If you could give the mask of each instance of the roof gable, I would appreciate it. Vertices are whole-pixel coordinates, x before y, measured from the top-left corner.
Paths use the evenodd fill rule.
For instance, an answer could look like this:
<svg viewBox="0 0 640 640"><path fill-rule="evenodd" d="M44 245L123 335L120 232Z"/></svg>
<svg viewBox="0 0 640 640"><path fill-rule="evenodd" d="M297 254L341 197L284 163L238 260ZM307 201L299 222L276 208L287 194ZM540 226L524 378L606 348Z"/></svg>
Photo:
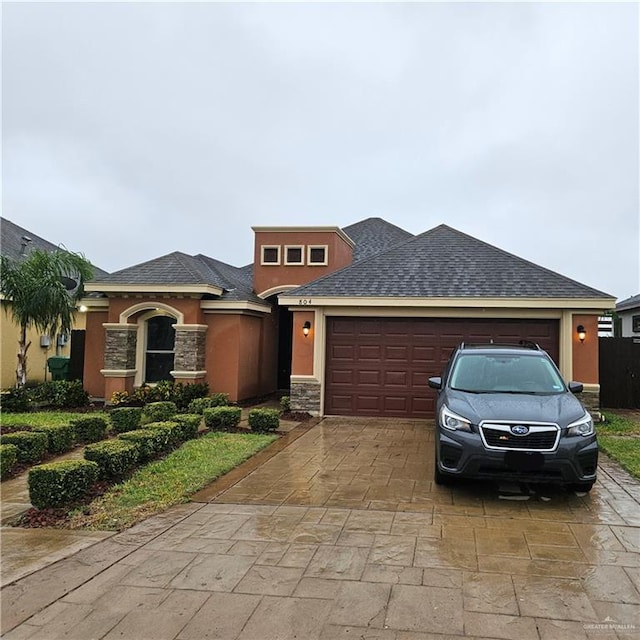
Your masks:
<svg viewBox="0 0 640 640"><path fill-rule="evenodd" d="M380 218L371 217L348 226L342 229L355 243L353 258L354 262L364 259L388 249L412 237L412 234Z"/></svg>
<svg viewBox="0 0 640 640"><path fill-rule="evenodd" d="M63 246L54 244L29 231L5 218L0 218L0 245L2 255L13 260L19 261L25 257L31 251L35 249L49 252L61 249L68 250ZM107 273L107 272L93 265L94 275L102 275Z"/></svg>
<svg viewBox="0 0 640 640"><path fill-rule="evenodd" d="M289 295L340 297L420 297L555 298L602 298L611 296L502 250L443 224L372 257L360 261L337 272L291 291Z"/></svg>
<svg viewBox="0 0 640 640"><path fill-rule="evenodd" d="M638 308L640 308L640 294L639 294L623 300L617 303L615 307L616 311L626 311Z"/></svg>

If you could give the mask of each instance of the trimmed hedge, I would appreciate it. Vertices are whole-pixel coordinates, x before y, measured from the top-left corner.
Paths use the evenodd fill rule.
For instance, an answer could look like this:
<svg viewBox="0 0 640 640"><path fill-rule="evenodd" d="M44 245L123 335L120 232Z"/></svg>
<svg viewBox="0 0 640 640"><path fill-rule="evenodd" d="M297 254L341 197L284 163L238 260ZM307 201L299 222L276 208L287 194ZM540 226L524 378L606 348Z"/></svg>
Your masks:
<svg viewBox="0 0 640 640"><path fill-rule="evenodd" d="M267 432L277 430L279 426L279 417L280 413L278 409L262 408L258 408L249 410L248 419L249 426L252 431L261 432Z"/></svg>
<svg viewBox="0 0 640 640"><path fill-rule="evenodd" d="M141 425L141 420L143 411L141 407L122 407L112 409L109 413L109 417L111 422L112 428L115 433L122 433L138 429Z"/></svg>
<svg viewBox="0 0 640 640"><path fill-rule="evenodd" d="M54 454L59 454L68 451L73 447L75 439L75 429L71 424L49 425L33 426L30 428L31 432L38 432L45 433L48 439L47 448L48 452Z"/></svg>
<svg viewBox="0 0 640 640"><path fill-rule="evenodd" d="M25 463L30 463L39 462L44 456L47 450L48 438L46 434L41 432L21 431L2 435L0 439L0 444L13 444L18 448L17 457L18 462Z"/></svg>
<svg viewBox="0 0 640 640"><path fill-rule="evenodd" d="M10 474L17 461L18 451L18 447L13 444L0 444L0 477L3 478Z"/></svg>
<svg viewBox="0 0 640 640"><path fill-rule="evenodd" d="M205 409L203 414L205 425L211 430L230 428L236 427L239 423L241 419L241 409L237 407L219 406Z"/></svg>
<svg viewBox="0 0 640 640"><path fill-rule="evenodd" d="M145 424L149 422L158 422L170 420L177 412L177 407L175 403L171 401L159 401L157 402L153 402L146 405L143 410L143 421Z"/></svg>
<svg viewBox="0 0 640 640"><path fill-rule="evenodd" d="M196 398L189 403L188 409L189 413L194 413L203 414L204 409L221 406L229 406L229 394L225 393L215 393L210 396L204 397Z"/></svg>
<svg viewBox="0 0 640 640"><path fill-rule="evenodd" d="M198 432L202 419L202 415L198 414L178 414L172 419L182 427L182 439L185 441L197 437Z"/></svg>
<svg viewBox="0 0 640 640"><path fill-rule="evenodd" d="M155 422L145 425L145 429L156 429L163 430L167 436L167 447L175 447L182 443L183 439L183 430L182 425L175 421L158 421L160 422Z"/></svg>
<svg viewBox="0 0 640 640"><path fill-rule="evenodd" d="M119 439L134 443L138 449L138 459L141 463L152 459L167 448L169 436L166 430L156 428L148 429L147 428L123 433L118 436Z"/></svg>
<svg viewBox="0 0 640 640"><path fill-rule="evenodd" d="M107 419L98 416L90 417L76 418L71 420L71 424L74 428L77 441L87 443L100 441L106 438L108 427Z"/></svg>
<svg viewBox="0 0 640 640"><path fill-rule="evenodd" d="M116 478L120 477L135 465L138 459L138 448L136 444L119 439L113 439L91 444L86 446L84 454L85 459L96 463L99 468L99 476L103 478Z"/></svg>
<svg viewBox="0 0 640 640"><path fill-rule="evenodd" d="M36 466L29 471L28 481L29 495L31 504L38 509L57 507L69 504L81 498L86 494L98 477L99 466L94 462L83 460L70 460Z"/></svg>

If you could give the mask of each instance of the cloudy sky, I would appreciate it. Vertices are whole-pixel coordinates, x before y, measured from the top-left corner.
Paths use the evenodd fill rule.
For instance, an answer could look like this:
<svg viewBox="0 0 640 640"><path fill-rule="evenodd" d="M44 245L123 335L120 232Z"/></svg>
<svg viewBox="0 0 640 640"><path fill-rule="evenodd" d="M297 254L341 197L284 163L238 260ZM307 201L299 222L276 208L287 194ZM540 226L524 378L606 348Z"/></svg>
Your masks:
<svg viewBox="0 0 640 640"><path fill-rule="evenodd" d="M111 272L176 250L204 254L240 266L252 261L253 225L347 225L367 217L379 216L415 234L444 223L622 299L640 292L639 167L639 17L636 3L311 4L5 3L2 8L3 136L3 216L47 239L83 253L97 265Z"/></svg>

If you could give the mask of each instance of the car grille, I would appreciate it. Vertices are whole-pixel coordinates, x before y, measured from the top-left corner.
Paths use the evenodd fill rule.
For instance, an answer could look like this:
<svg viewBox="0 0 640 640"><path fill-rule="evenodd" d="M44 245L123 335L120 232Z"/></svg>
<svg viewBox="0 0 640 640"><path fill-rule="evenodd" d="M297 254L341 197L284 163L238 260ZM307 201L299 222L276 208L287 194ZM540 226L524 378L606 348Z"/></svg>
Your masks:
<svg viewBox="0 0 640 640"><path fill-rule="evenodd" d="M523 450L550 451L554 450L557 444L560 432L558 426L551 424L534 425L528 424L524 425L530 430L526 435L517 435L512 432L511 428L516 425L521 425L521 423L490 424L486 423L480 426L481 436L486 447L490 449L507 450Z"/></svg>

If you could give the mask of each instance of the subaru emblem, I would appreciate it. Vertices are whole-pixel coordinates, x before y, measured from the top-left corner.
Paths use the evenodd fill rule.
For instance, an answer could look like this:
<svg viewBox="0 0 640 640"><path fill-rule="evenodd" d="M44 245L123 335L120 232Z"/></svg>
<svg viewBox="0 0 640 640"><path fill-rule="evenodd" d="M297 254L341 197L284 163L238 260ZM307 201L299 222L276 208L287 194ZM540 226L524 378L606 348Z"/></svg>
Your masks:
<svg viewBox="0 0 640 640"><path fill-rule="evenodd" d="M529 427L528 427L524 425L516 425L511 427L511 431L513 434L521 436L529 433Z"/></svg>

